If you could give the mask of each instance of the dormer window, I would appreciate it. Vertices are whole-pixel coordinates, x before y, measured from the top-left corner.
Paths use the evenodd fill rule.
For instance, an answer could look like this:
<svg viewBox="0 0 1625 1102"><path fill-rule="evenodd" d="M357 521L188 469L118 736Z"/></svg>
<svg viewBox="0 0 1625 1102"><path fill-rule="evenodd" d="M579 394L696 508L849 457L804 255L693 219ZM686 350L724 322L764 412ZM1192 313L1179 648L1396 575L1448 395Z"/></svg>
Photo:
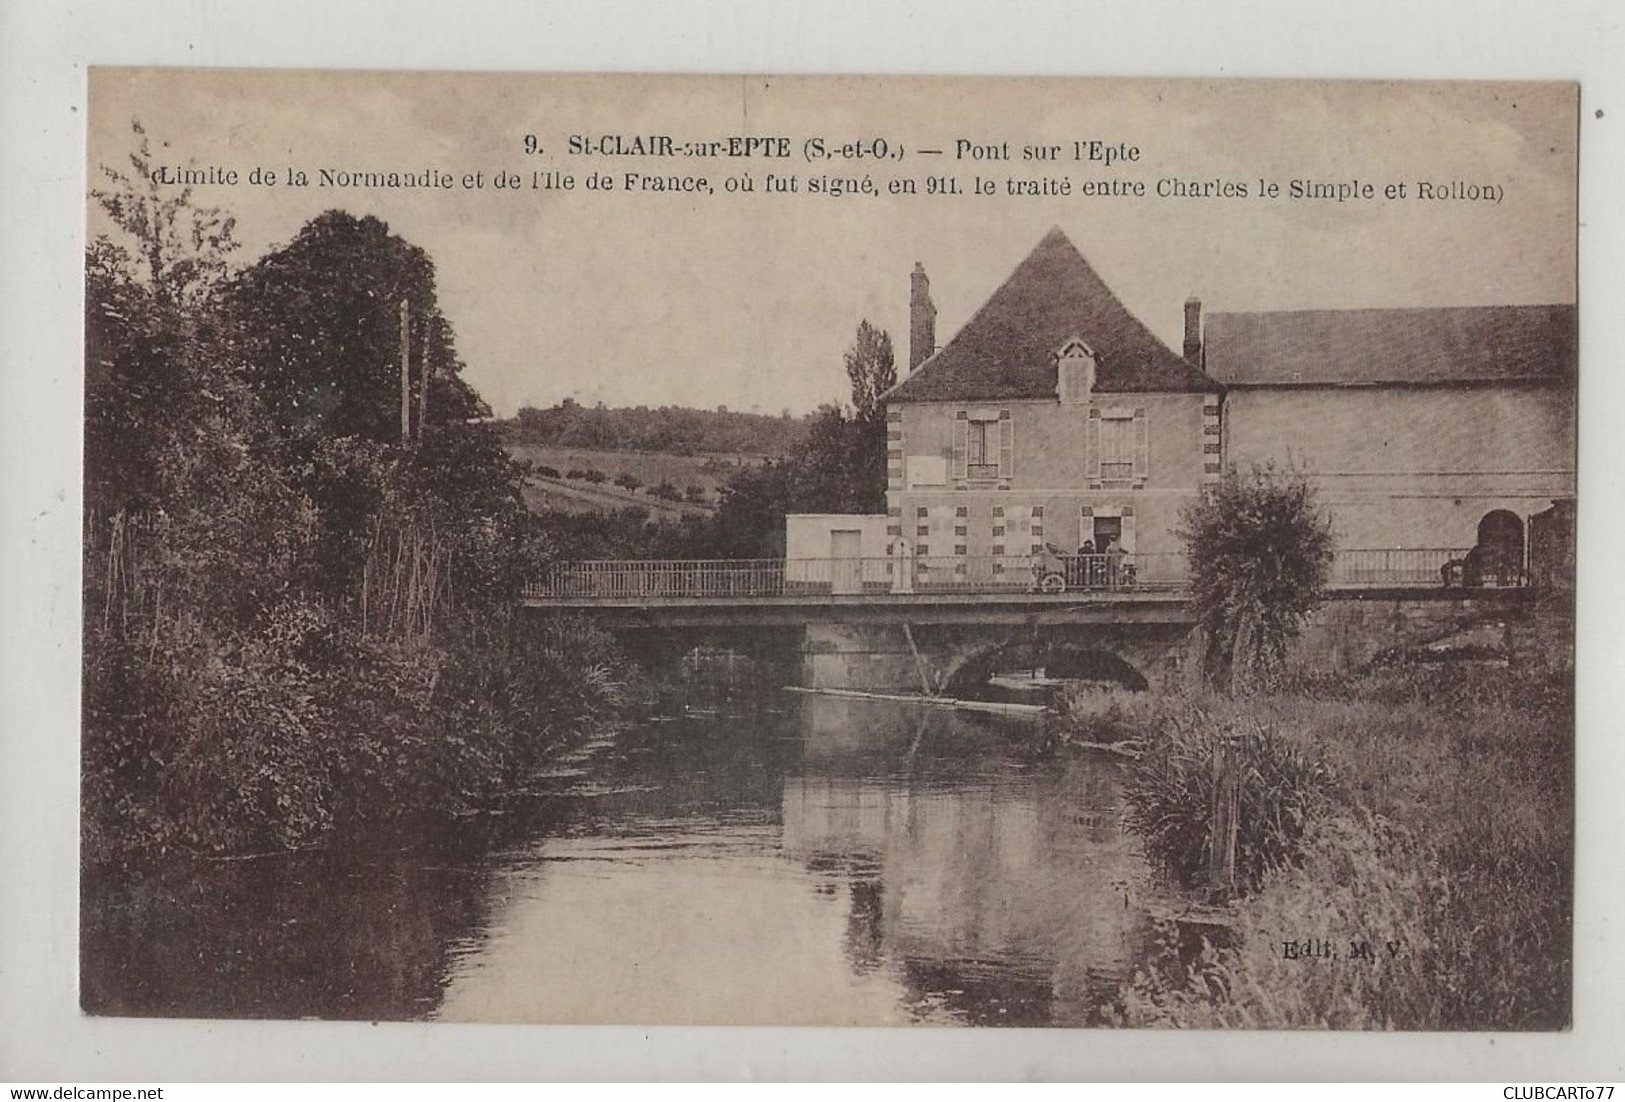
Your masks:
<svg viewBox="0 0 1625 1102"><path fill-rule="evenodd" d="M1056 351L1057 365L1057 394L1061 405L1086 405L1090 402L1095 381L1097 358L1094 352L1081 338L1071 337Z"/></svg>

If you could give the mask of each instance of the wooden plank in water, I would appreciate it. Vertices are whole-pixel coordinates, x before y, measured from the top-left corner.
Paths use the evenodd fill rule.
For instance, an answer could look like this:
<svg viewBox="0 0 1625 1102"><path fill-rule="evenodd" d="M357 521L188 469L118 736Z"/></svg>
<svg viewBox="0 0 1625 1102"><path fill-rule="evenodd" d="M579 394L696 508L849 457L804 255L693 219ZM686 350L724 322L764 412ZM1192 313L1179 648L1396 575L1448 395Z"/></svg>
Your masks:
<svg viewBox="0 0 1625 1102"><path fill-rule="evenodd" d="M1000 714L1038 716L1046 710L1042 705L964 700L945 697L908 694L882 693L833 688L811 688L800 686L784 686L784 690L804 694L911 703L927 706Z"/></svg>

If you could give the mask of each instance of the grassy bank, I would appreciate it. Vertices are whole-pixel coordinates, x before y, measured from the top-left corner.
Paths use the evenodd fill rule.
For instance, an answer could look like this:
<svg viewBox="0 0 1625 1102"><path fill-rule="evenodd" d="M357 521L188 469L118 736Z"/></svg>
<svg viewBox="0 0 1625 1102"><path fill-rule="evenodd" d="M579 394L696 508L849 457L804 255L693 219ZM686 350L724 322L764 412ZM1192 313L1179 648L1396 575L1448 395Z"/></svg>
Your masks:
<svg viewBox="0 0 1625 1102"><path fill-rule="evenodd" d="M1145 751L1135 770L1137 817L1157 810L1156 787L1169 785L1169 759L1186 758L1185 782L1203 773L1201 732L1251 732L1271 763L1241 781L1241 837L1275 835L1276 849L1253 854L1252 878L1243 875L1227 945L1209 946L1194 964L1180 962L1172 945L1122 993L1128 1024L1231 1028L1533 1029L1562 1027L1568 1020L1571 965L1573 697L1569 677L1488 667L1435 666L1379 670L1354 678L1306 680L1239 701L1216 698L1140 698L1071 722L1073 739L1134 737ZM1337 956L1294 955L1287 943L1325 942ZM1171 854L1186 872L1204 864L1204 853ZM1206 845L1205 831L1184 831L1185 849ZM1259 824L1272 816L1285 825L1279 831ZM1198 793L1193 818L1207 815Z"/></svg>
<svg viewBox="0 0 1625 1102"><path fill-rule="evenodd" d="M188 856L219 859L343 844L380 828L500 809L555 757L638 704L614 643L589 625L519 624L476 637L410 643L370 636L308 605L274 612L266 624L224 632L194 625L158 624L143 641L123 636L87 640L83 741L82 855L87 868L159 862Z"/></svg>

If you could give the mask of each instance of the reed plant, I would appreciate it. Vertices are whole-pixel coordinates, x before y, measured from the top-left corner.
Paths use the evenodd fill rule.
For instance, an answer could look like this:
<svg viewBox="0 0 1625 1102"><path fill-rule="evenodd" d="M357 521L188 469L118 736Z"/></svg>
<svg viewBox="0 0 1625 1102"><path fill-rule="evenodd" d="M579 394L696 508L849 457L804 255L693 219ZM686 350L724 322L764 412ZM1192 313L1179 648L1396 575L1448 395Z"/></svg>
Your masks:
<svg viewBox="0 0 1625 1102"><path fill-rule="evenodd" d="M1568 674L1476 665L1375 669L1345 678L1307 677L1246 700L1247 719L1176 702L1144 707L1138 718L1163 726L1142 735L1147 752L1130 776L1131 799L1148 848L1177 872L1205 868L1206 839L1196 824L1210 804L1201 757L1239 722L1256 746L1246 753L1262 762L1251 819L1244 800L1242 823L1289 848L1253 845L1247 889L1228 907L1229 926L1193 960L1181 953L1173 926L1121 994L1124 1023L1204 1028L1555 1029L1568 1024L1572 982L1573 696ZM1281 801L1309 760L1325 764L1308 772L1318 796L1308 801ZM1286 816L1260 823L1255 809L1273 800L1292 806ZM1336 957L1307 956L1288 947L1306 941L1330 945ZM1276 769L1277 783L1258 783Z"/></svg>
<svg viewBox="0 0 1625 1102"><path fill-rule="evenodd" d="M1215 863L1215 848L1228 845L1228 839L1214 836L1215 810L1232 790L1235 809L1234 873L1237 888L1248 891L1268 873L1295 863L1304 826L1332 795L1333 774L1312 745L1275 725L1262 723L1217 700L1160 708L1156 727L1143 738L1141 754L1129 770L1125 792L1130 823L1142 837L1149 855L1185 886L1198 886Z"/></svg>

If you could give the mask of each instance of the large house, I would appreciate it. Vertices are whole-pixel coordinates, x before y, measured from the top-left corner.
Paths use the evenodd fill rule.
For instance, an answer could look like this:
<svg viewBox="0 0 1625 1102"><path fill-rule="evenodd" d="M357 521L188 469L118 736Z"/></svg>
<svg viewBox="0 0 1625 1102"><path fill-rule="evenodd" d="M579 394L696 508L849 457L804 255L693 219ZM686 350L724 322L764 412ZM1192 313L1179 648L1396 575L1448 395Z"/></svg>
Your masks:
<svg viewBox="0 0 1625 1102"><path fill-rule="evenodd" d="M786 530L790 560L830 563L836 591L1034 584L1034 563L1045 548L1114 554L1107 581L1120 580L1119 560L1135 582L1178 581L1184 574L1178 514L1231 462L1288 462L1309 475L1331 514L1343 562L1437 578L1471 548L1490 547L1486 561L1522 577L1530 524L1566 531L1574 489L1575 316L1573 306L1215 313L1203 320L1200 302L1186 300L1183 349L1174 353L1126 309L1059 228L1051 231L953 338L938 350L928 277L918 264L911 277L909 374L888 393L887 517L790 517Z"/></svg>
<svg viewBox="0 0 1625 1102"><path fill-rule="evenodd" d="M1178 512L1220 468L1220 386L1156 338L1121 303L1059 229L1050 232L961 330L940 350L934 349L934 315L925 274L916 269L911 306L911 373L888 393L888 534L911 542L928 581L944 572L1010 576L1012 582L1029 582L1032 555L1046 542L1072 552L1088 544L1101 553L1114 544L1153 575L1162 563L1173 569L1180 549L1175 532Z"/></svg>

